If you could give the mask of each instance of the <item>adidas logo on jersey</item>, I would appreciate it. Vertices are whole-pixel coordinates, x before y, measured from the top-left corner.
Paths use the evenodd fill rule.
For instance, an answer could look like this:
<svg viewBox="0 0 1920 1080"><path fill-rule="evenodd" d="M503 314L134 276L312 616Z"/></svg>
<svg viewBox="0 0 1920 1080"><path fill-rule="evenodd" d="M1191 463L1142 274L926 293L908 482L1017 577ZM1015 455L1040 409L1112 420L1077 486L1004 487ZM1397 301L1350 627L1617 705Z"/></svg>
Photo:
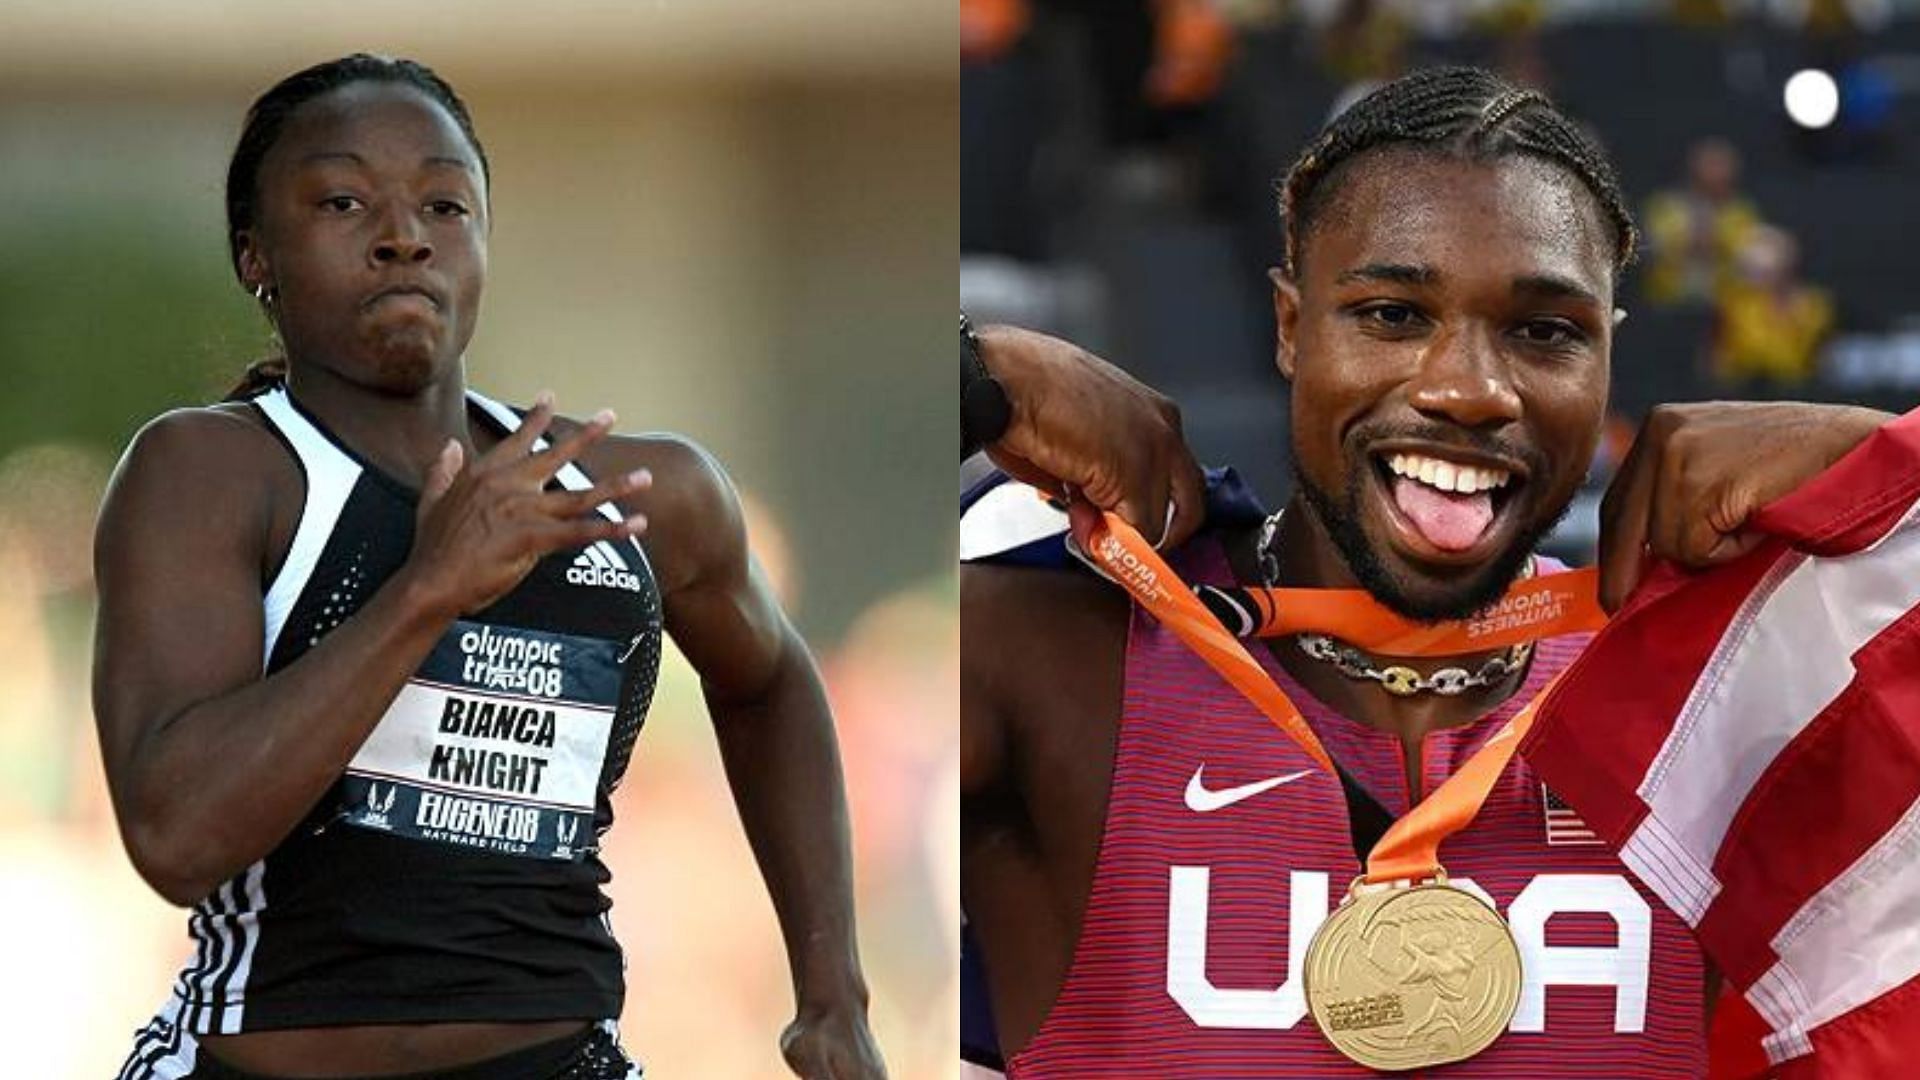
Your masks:
<svg viewBox="0 0 1920 1080"><path fill-rule="evenodd" d="M607 543L603 540L583 550L575 559L566 572L566 579L570 584L622 589L636 593L643 591L639 577L624 568Z"/></svg>

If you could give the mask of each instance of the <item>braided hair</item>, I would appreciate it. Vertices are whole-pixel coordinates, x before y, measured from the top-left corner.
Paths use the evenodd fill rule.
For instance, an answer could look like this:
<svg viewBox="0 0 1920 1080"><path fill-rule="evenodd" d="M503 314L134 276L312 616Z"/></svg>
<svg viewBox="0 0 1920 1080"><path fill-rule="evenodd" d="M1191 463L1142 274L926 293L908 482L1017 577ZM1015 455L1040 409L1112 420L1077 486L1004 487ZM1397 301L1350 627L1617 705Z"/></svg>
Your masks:
<svg viewBox="0 0 1920 1080"><path fill-rule="evenodd" d="M1296 279L1302 248L1313 221L1339 187L1328 179L1371 150L1399 146L1482 161L1517 153L1553 163L1573 173L1592 194L1613 230L1615 275L1632 263L1639 237L1615 171L1595 137L1538 91L1517 88L1485 69L1454 66L1420 70L1382 86L1336 117L1307 147L1289 170L1281 187L1280 205L1285 236L1285 272Z"/></svg>
<svg viewBox="0 0 1920 1080"><path fill-rule="evenodd" d="M225 198L230 260L237 278L241 278L241 233L258 225L259 171L266 156L278 141L291 117L305 103L346 86L363 82L403 84L417 89L445 110L457 124L479 160L483 181L490 177L490 166L466 105L450 85L427 66L411 60L357 53L306 68L285 78L261 95L249 108L227 172ZM284 380L287 371L285 356L275 356L252 363L226 400L241 400ZM275 294L270 291L255 297L270 321Z"/></svg>

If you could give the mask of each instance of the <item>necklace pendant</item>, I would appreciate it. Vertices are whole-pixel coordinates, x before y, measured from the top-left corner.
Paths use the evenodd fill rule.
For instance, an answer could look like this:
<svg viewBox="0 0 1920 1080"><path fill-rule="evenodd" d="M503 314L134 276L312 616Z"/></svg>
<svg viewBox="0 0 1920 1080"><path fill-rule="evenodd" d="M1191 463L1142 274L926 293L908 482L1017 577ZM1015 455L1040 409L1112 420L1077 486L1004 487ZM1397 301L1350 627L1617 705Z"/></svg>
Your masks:
<svg viewBox="0 0 1920 1080"><path fill-rule="evenodd" d="M1389 692L1397 696L1411 696L1420 690L1421 676L1414 670L1405 666L1395 665L1380 669L1380 684Z"/></svg>

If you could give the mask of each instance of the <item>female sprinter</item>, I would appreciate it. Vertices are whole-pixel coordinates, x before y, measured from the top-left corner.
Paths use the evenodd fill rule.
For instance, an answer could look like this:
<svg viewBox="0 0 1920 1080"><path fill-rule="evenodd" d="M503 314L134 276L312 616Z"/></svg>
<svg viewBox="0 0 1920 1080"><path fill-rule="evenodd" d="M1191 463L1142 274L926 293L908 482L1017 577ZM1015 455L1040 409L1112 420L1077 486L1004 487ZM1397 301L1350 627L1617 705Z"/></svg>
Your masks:
<svg viewBox="0 0 1920 1080"><path fill-rule="evenodd" d="M832 722L811 657L750 563L737 498L714 460L681 439L613 437L607 411L581 424L558 418L547 395L523 415L467 389L462 355L474 329L487 270L488 164L465 107L447 84L417 63L356 55L293 74L253 104L228 171L227 208L233 265L284 343L284 365L257 366L229 402L164 414L137 435L114 476L95 538L100 604L94 695L104 761L124 842L138 871L168 900L189 908L194 951L161 1014L140 1033L121 1078L436 1077L481 1080L630 1080L640 1075L614 1034L624 997L623 958L610 929L598 842L653 689L664 628L700 673L739 810L779 916L796 989L797 1015L781 1039L787 1061L802 1077L882 1077L853 932L846 812ZM672 973L655 992L706 993L698 973Z"/></svg>

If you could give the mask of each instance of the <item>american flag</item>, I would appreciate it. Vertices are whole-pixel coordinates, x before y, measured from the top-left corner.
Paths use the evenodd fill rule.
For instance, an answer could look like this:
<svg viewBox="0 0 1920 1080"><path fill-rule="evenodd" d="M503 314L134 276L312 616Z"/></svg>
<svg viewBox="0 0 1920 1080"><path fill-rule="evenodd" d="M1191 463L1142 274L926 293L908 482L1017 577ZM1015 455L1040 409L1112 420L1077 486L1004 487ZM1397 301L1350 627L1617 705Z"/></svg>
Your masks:
<svg viewBox="0 0 1920 1080"><path fill-rule="evenodd" d="M1758 1016L1769 1076L1836 1078L1914 1075L1920 1056L1920 409L1888 424L1835 466L1756 516L1753 525L1769 538L1752 553L1707 574L1659 568L1568 672L1523 747L1532 765L1642 880L1693 927L1708 955Z"/></svg>

